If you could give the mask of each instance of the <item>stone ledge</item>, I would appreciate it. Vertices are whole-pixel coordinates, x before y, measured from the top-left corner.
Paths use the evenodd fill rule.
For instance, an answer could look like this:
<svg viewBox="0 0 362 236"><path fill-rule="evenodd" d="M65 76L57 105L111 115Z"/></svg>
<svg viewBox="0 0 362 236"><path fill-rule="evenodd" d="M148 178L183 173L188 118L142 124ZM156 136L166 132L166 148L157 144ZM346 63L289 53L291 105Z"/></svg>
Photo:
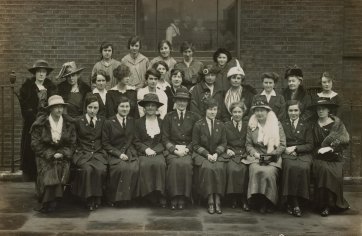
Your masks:
<svg viewBox="0 0 362 236"><path fill-rule="evenodd" d="M23 178L22 171L20 170L13 172L12 174L11 171L0 171L0 181L4 181L17 182L22 182L23 180Z"/></svg>

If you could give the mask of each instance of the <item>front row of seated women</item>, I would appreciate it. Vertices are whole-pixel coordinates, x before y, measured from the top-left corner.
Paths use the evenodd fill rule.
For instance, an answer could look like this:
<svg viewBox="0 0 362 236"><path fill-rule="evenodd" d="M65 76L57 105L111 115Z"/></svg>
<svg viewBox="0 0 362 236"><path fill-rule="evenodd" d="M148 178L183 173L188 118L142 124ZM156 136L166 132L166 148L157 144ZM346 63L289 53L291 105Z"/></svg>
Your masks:
<svg viewBox="0 0 362 236"><path fill-rule="evenodd" d="M254 99L249 120L244 116L247 106L241 101L232 103L230 107L231 120L224 123L216 119L218 112L218 102L212 98L204 100L205 116L201 118L198 114L187 110L191 98L187 88L179 88L174 95L175 110L169 113L161 120L157 114L158 108L164 104L159 101L157 94L147 93L138 104L145 111L145 116L135 120L130 115L130 99L121 95L118 100L117 114L106 120L97 114L99 107L99 102L96 96L90 94L86 99L86 114L72 122L63 114L63 109L66 104L59 95L50 96L47 107L49 114L40 116L31 128L32 146L35 152L38 170L38 178L36 183L39 199L42 203L41 212L50 212L54 210L58 200L62 195L64 185L68 183L70 162L78 168L75 176L70 182L74 194L82 199L89 210L97 209L103 199L112 205L120 205L140 197L165 208L169 198L171 209L184 209L186 202L191 201L197 196L207 200L209 214L222 214L221 199L230 198L233 207L239 204L244 211L248 211L252 208L264 213L273 211L280 201L290 215L301 217L304 201L314 200L322 216L328 216L331 210L349 209L348 204L343 197L342 150L349 141L349 135L340 119L329 114L337 106L329 99L321 98L309 108L317 112L318 119L310 124L299 118L301 113L300 103L290 100L287 105L288 119L280 123L263 95ZM310 190L311 176L314 180L315 196L311 198Z"/></svg>

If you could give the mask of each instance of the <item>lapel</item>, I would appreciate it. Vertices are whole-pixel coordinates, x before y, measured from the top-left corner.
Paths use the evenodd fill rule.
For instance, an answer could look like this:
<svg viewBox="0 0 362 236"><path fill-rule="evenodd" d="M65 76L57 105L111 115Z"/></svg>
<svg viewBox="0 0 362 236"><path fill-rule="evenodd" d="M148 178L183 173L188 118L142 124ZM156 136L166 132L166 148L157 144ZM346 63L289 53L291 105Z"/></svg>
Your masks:
<svg viewBox="0 0 362 236"><path fill-rule="evenodd" d="M114 124L119 127L120 130L122 130L122 126L116 116L116 115L111 118L111 119ZM128 119L127 120L128 122ZM127 127L127 124L126 125Z"/></svg>
<svg viewBox="0 0 362 236"><path fill-rule="evenodd" d="M208 124L206 119L208 118L204 118L203 120L202 118L202 129L204 130L208 130L206 132L209 137L211 137L211 135L208 125Z"/></svg>

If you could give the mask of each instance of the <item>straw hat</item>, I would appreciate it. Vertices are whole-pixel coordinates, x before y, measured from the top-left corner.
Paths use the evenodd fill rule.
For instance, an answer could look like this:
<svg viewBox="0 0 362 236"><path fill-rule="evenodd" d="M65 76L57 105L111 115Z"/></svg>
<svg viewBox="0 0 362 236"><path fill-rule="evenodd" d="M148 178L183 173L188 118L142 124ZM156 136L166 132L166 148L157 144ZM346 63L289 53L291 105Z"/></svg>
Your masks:
<svg viewBox="0 0 362 236"><path fill-rule="evenodd" d="M62 97L58 95L54 95L50 97L49 96L48 102L48 106L44 108L48 109L53 106L58 105L68 105L68 103L65 103Z"/></svg>

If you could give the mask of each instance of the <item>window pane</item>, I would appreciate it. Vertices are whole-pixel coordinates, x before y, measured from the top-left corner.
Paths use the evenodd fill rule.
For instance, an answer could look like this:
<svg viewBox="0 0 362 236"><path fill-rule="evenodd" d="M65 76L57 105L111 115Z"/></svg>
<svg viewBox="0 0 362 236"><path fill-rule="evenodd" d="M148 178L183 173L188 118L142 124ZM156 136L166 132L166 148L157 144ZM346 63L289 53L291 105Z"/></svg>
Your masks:
<svg viewBox="0 0 362 236"><path fill-rule="evenodd" d="M230 51L234 51L236 46L236 24L237 12L236 1L234 0L219 0L219 18L219 26L218 43L218 47L224 47Z"/></svg>
<svg viewBox="0 0 362 236"><path fill-rule="evenodd" d="M137 30L138 34L142 39L142 50L145 51L153 51L158 48L157 47L156 30L157 29L156 24L156 0L138 0L138 4L137 9L138 12L137 17Z"/></svg>

